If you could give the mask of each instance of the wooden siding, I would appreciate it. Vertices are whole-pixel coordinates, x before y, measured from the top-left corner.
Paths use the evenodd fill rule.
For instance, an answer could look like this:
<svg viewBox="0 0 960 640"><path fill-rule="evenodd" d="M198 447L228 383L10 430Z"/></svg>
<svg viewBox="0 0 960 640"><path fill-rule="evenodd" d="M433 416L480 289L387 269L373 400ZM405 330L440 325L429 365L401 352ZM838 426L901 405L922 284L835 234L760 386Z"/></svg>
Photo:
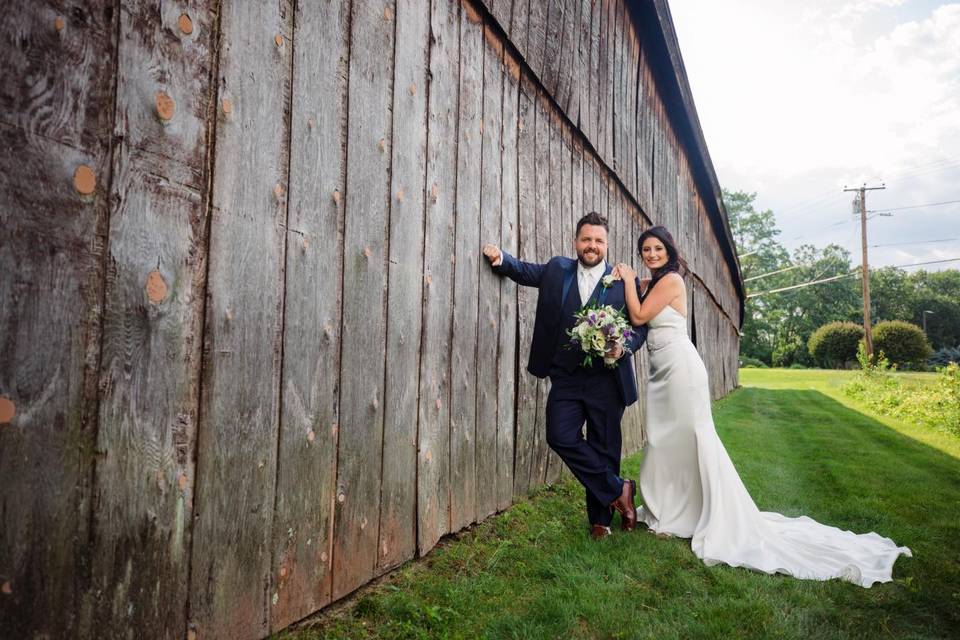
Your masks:
<svg viewBox="0 0 960 640"><path fill-rule="evenodd" d="M736 386L742 289L709 163L688 115L674 106L685 84L669 54L673 35L663 0L640 9L622 0L404 0L244 3L215 0L32 2L4 15L0 47L11 71L0 80L0 136L9 152L0 157L0 328L0 395L14 404L15 416L0 428L0 463L8 475L0 494L0 627L17 637L258 638L282 629L409 559L428 553L442 537L509 507L515 497L570 475L545 442L544 412L549 383L525 372L538 293L492 275L478 250L487 241L530 261L570 253L576 219L593 209L610 218L610 260L635 261L635 237L652 224L668 225L689 262L690 323L716 399ZM642 401L624 414L624 454L643 447ZM643 396L646 354L633 356Z"/></svg>

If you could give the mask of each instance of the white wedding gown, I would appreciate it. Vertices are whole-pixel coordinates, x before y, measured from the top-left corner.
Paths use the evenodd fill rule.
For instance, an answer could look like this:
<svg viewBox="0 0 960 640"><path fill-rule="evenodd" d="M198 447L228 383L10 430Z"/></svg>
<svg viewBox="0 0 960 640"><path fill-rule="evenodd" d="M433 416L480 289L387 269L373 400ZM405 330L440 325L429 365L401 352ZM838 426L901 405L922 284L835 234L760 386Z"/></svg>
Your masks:
<svg viewBox="0 0 960 640"><path fill-rule="evenodd" d="M648 323L647 345L650 365L646 418L647 443L641 468L639 485L644 505L640 507L639 516L653 531L691 539L692 551L708 565L723 563L770 573L782 573L804 579L823 580L841 578L869 588L874 582L890 582L894 563L900 554L912 555L909 549L875 533L857 534L819 523L807 517L789 518L777 513L760 511L744 486L716 432L712 418L707 373L698 352L688 337L686 319L669 305Z"/></svg>

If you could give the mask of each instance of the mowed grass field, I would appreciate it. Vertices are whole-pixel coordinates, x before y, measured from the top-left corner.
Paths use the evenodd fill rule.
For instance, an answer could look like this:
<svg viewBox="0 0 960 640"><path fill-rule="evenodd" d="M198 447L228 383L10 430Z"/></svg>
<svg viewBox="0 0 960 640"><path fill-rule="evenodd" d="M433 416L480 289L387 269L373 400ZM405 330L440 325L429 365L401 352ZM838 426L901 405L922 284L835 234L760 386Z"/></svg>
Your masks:
<svg viewBox="0 0 960 640"><path fill-rule="evenodd" d="M840 581L812 582L721 566L705 567L693 554L686 539L660 539L643 531L616 534L598 543L588 539L580 486L573 481L544 489L501 514L443 542L425 558L412 562L300 626L276 636L288 640L331 638L786 638L960 638L960 439L876 416L844 397L839 388L851 373L836 371L743 369L740 388L713 406L718 432L759 508L791 515L807 515L825 523L859 532L875 531L913 549L914 557L897 560L893 582L866 589ZM636 478L641 454L625 461L625 473Z"/></svg>

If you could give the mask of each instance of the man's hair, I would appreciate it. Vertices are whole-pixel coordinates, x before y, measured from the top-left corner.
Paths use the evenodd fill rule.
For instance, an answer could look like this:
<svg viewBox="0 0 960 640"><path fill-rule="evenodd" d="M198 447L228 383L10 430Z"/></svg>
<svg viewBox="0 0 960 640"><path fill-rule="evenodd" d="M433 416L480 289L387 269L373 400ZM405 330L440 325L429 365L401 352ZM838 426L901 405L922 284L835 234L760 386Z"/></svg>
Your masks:
<svg viewBox="0 0 960 640"><path fill-rule="evenodd" d="M595 211L591 211L580 218L577 223L575 236L579 237L579 232L582 226L586 225L601 226L609 233L609 226L606 218Z"/></svg>

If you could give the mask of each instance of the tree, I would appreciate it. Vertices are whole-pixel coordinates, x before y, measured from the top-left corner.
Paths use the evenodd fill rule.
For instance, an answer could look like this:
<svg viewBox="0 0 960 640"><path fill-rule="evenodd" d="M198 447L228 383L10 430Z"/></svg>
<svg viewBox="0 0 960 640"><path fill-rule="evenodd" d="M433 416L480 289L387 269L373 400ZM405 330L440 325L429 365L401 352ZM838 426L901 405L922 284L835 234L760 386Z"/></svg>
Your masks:
<svg viewBox="0 0 960 640"><path fill-rule="evenodd" d="M780 356L779 366L787 366L794 363L810 365L812 361L807 345L810 336L818 327L836 320L858 321L860 302L857 278L849 277L821 284L796 289L778 294L771 300L781 307L777 319L777 343ZM793 262L798 268L791 272L794 283L805 283L851 273L850 253L840 246L832 244L821 250L807 243L794 251Z"/></svg>
<svg viewBox="0 0 960 640"><path fill-rule="evenodd" d="M775 216L771 210L758 211L755 206L756 193L724 190L723 196L728 218L740 258L741 272L745 280L754 276L776 271L790 264L789 252L775 240L780 233L776 225ZM742 355L771 363L776 339L777 309L762 298L746 300L742 331L741 350ZM756 282L760 288L783 283L783 277L772 276ZM753 286L747 281L747 291L753 290Z"/></svg>
<svg viewBox="0 0 960 640"><path fill-rule="evenodd" d="M916 306L915 293L916 288L909 278L906 272L895 267L885 267L871 272L871 318L874 323L889 320L913 320Z"/></svg>
<svg viewBox="0 0 960 640"><path fill-rule="evenodd" d="M807 344L809 337L817 327L833 321L847 321L862 325L862 296L859 276L853 275L833 281L747 299L741 339L741 355L777 366L788 366L795 363L813 364ZM773 211L756 209L756 193L724 190L723 195L748 295L853 273L849 251L837 245L829 245L821 249L809 244L801 246L792 255L777 241L780 234ZM871 318L873 323L900 319L923 327L923 312L927 310L927 338L935 349L960 345L960 270L908 273L902 269L887 267L871 272ZM790 271L768 275L788 267L794 267Z"/></svg>

